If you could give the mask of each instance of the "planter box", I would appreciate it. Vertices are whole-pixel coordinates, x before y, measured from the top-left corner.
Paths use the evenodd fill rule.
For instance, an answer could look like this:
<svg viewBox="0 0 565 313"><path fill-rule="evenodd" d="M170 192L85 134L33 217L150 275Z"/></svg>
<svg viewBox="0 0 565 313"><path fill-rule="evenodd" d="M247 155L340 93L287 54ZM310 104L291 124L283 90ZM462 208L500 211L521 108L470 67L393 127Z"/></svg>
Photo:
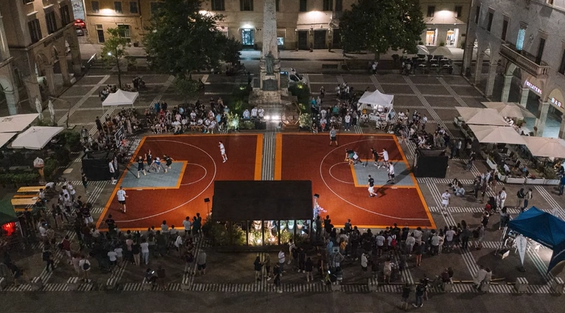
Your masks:
<svg viewBox="0 0 565 313"><path fill-rule="evenodd" d="M512 184L524 184L525 182L525 178L515 178L507 177L505 181L505 183Z"/></svg>
<svg viewBox="0 0 565 313"><path fill-rule="evenodd" d="M545 179L543 178L537 178L535 179L527 178L525 183L529 185L529 184L538 185L543 185L545 183Z"/></svg>
<svg viewBox="0 0 565 313"><path fill-rule="evenodd" d="M559 179L545 179L545 185L552 185L556 186L559 185Z"/></svg>
<svg viewBox="0 0 565 313"><path fill-rule="evenodd" d="M492 159L488 158L487 157L486 162L490 169L492 169L496 170L497 168L497 164L494 162L490 160Z"/></svg>

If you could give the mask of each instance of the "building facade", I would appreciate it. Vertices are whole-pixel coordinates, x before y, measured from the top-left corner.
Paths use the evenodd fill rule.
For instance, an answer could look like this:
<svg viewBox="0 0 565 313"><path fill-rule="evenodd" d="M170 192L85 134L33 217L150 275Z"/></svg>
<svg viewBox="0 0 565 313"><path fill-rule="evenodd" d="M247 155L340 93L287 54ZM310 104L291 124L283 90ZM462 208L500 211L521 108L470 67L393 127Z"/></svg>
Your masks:
<svg viewBox="0 0 565 313"><path fill-rule="evenodd" d="M10 54L8 47L6 36L6 31L4 25L3 18L0 14L0 86L2 90L3 97L0 97L0 105L7 107L9 115L17 114L17 106L19 99L16 83L14 79L14 69L12 63L13 59Z"/></svg>
<svg viewBox="0 0 565 313"><path fill-rule="evenodd" d="M357 0L277 0L277 30L279 45L284 49L323 49L340 48L339 19L343 11L351 7ZM85 2L82 6L79 2L76 7L84 6L88 40L93 43L100 43L104 41L107 28L122 28L125 35L135 44L140 44L144 29L158 1L154 0L133 0L129 1L101 0L72 0ZM469 0L422 0L420 3L427 27L422 36L422 43L431 46L445 45L459 48L466 31L466 18L470 9ZM240 40L244 46L260 49L262 45L263 1L259 0L207 0L201 10L215 14L225 15L225 20L219 24L220 30L229 36Z"/></svg>
<svg viewBox="0 0 565 313"><path fill-rule="evenodd" d="M483 89L487 97L492 97L497 76L502 76L503 80L500 101L508 101L511 91L519 91L518 103L536 113L535 124L528 127L538 136L543 136L549 114L560 125L558 134L561 139L565 137L565 122L563 112L565 80L565 10L565 0L473 0L469 21L469 28L463 64L466 69L473 74L475 82ZM483 72L483 62L488 60L487 80L485 84L480 85ZM476 54L476 63L472 63L474 54Z"/></svg>
<svg viewBox="0 0 565 313"><path fill-rule="evenodd" d="M70 0L5 0L0 2L0 11L3 16L2 20L5 32L5 40L12 60L14 85L24 84L27 96L28 103L34 103L36 98L46 100L48 96L57 96L62 90L62 86L71 84L73 77L73 72L78 74L81 70L80 52L73 21L72 9Z"/></svg>

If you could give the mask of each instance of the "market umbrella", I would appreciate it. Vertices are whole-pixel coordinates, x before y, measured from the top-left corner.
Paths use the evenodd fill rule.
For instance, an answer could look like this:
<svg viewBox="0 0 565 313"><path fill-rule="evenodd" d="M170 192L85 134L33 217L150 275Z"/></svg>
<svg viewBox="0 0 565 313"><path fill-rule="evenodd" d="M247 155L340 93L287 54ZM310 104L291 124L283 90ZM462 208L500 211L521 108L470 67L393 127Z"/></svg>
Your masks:
<svg viewBox="0 0 565 313"><path fill-rule="evenodd" d="M51 99L48 102L48 108L50 115L51 119L51 123L54 124L55 124L55 111L53 103Z"/></svg>
<svg viewBox="0 0 565 313"><path fill-rule="evenodd" d="M418 45L416 46L417 50L417 54L420 55L428 55L430 54L428 48L426 46L422 45Z"/></svg>
<svg viewBox="0 0 565 313"><path fill-rule="evenodd" d="M457 111L458 111L462 118L467 124L488 125L503 126L507 126L508 124L503 117L499 115L495 109L485 108L456 107Z"/></svg>
<svg viewBox="0 0 565 313"><path fill-rule="evenodd" d="M440 46L434 50L433 55L436 56L440 55L448 58L453 56L453 55L450 49L444 46Z"/></svg>
<svg viewBox="0 0 565 313"><path fill-rule="evenodd" d="M524 139L524 137L519 135L513 127L497 126L473 125L469 125L469 127L472 131L477 139L481 143L495 143L518 144L522 145L527 143Z"/></svg>
<svg viewBox="0 0 565 313"><path fill-rule="evenodd" d="M8 116L0 117L0 133L11 132L18 132L22 131L30 125L39 115L38 113L31 113L29 114L21 114Z"/></svg>
<svg viewBox="0 0 565 313"><path fill-rule="evenodd" d="M43 109L42 104L38 97L36 97L35 101L36 109L39 114L39 119L42 120L43 120L43 115L42 113Z"/></svg>
<svg viewBox="0 0 565 313"><path fill-rule="evenodd" d="M530 152L535 156L546 157L565 158L565 140L558 138L541 137L527 136L528 137L523 137Z"/></svg>
<svg viewBox="0 0 565 313"><path fill-rule="evenodd" d="M488 108L495 109L501 116L519 118L521 119L526 118L535 118L535 115L528 111L524 108L515 103L499 102L481 102Z"/></svg>
<svg viewBox="0 0 565 313"><path fill-rule="evenodd" d="M54 137L63 130L63 127L32 126L25 131L19 134L17 138L12 142L12 148L16 149L21 148L33 150L40 150Z"/></svg>

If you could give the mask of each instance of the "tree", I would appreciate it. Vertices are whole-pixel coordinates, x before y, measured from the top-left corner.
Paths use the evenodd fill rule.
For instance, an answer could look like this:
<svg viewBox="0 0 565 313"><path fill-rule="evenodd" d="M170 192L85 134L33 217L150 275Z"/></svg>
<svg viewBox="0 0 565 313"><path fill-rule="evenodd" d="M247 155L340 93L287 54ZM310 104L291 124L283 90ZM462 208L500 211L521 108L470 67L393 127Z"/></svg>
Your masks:
<svg viewBox="0 0 565 313"><path fill-rule="evenodd" d="M396 50L402 49L410 51L414 51L418 41L420 41L421 35L425 28L422 12L418 0L359 0L357 4L352 5L351 10L344 11L340 21L340 31L342 38L342 45L345 51L350 51L355 52L365 50L375 53L375 58L378 59L380 54L388 51L389 49Z"/></svg>
<svg viewBox="0 0 565 313"><path fill-rule="evenodd" d="M223 19L222 15L204 14L199 13L203 0L164 0L158 2L158 6L152 17L144 39L145 49L153 68L161 72L168 73L180 79L191 79L191 74L197 70L214 68L218 66L224 54L224 43L228 39L217 30L217 22Z"/></svg>
<svg viewBox="0 0 565 313"><path fill-rule="evenodd" d="M240 52L242 49L242 43L237 40L233 38L230 38L225 41L224 45L224 49L223 60L228 63L230 63L233 65L237 64L240 60L240 56L241 56Z"/></svg>
<svg viewBox="0 0 565 313"><path fill-rule="evenodd" d="M125 50L129 45L128 39L124 37L119 28L110 28L106 31L110 36L106 39L103 45L101 58L110 64L115 64L117 68L118 74L118 88L121 88L122 85L121 80L121 74L120 61L128 55Z"/></svg>

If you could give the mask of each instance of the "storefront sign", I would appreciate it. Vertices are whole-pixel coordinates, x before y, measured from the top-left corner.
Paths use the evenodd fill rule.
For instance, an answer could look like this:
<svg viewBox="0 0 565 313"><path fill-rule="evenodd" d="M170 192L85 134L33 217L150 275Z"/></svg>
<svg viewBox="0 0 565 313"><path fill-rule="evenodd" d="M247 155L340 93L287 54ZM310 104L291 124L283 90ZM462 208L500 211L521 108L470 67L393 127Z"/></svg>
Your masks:
<svg viewBox="0 0 565 313"><path fill-rule="evenodd" d="M551 103L561 108L563 104L558 100L552 97L550 98L549 99L550 103Z"/></svg>
<svg viewBox="0 0 565 313"><path fill-rule="evenodd" d="M540 95L542 94L542 90L538 87L533 84L527 80L526 79L525 84L526 86L535 92Z"/></svg>

